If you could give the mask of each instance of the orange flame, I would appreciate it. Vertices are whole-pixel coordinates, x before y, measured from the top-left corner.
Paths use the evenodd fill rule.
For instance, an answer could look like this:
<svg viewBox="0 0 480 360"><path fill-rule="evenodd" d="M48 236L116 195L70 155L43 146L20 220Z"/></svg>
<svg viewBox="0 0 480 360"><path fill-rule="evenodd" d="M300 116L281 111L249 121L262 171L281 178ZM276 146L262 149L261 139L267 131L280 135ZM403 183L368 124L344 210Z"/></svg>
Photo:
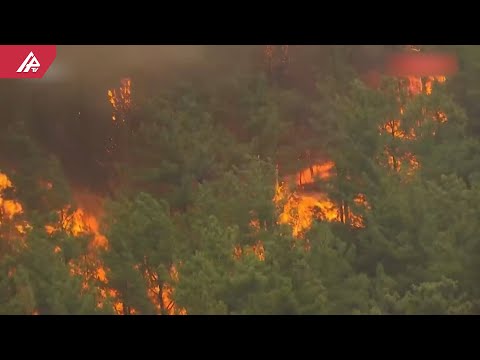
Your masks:
<svg viewBox="0 0 480 360"><path fill-rule="evenodd" d="M324 180L330 178L332 175L332 170L335 165L333 161L329 161L322 164L315 164L299 172L297 176L298 177L297 184L300 186L313 183L315 180L319 179Z"/></svg>
<svg viewBox="0 0 480 360"><path fill-rule="evenodd" d="M409 84L408 87L409 93L412 95L417 95L421 93L422 93L424 87L422 82L421 78L412 76L409 76L408 79Z"/></svg>
<svg viewBox="0 0 480 360"><path fill-rule="evenodd" d="M256 256L258 260L263 261L265 260L265 250L262 242L259 239L254 245L248 246L244 249L238 245L234 247L233 253L233 257L238 260L244 254L252 254L252 253ZM251 229L252 229L254 234L258 234L261 228L260 223L258 219L252 219L249 224Z"/></svg>
<svg viewBox="0 0 480 360"><path fill-rule="evenodd" d="M3 206L3 214L7 216L7 218L12 219L16 214L20 214L23 210L21 204L14 200L4 200L0 199L0 206Z"/></svg>
<svg viewBox="0 0 480 360"><path fill-rule="evenodd" d="M63 210L59 212L59 225L46 225L45 230L50 234L57 231L61 228L67 231L75 237L90 234L93 236L88 248L89 252L83 260L85 264L80 263L77 261L70 261L70 273L74 276L79 276L83 278L83 290L89 289L89 279L96 279L99 283L97 307L102 308L108 298L113 304L114 311L118 314L123 315L127 312L130 314L139 314L138 310L130 307L125 309L123 304L120 300L120 295L117 290L109 287L108 270L99 260L97 254L97 250L101 248L108 250L108 240L100 231L97 217L102 211L102 202L93 196L83 193L78 192L76 195L77 201L85 206L76 210L69 216L63 215L69 213L70 206L66 206ZM165 283L162 287L161 292L161 296L164 308L168 314L187 314L185 309L176 307L172 299L174 289L171 284ZM159 300L160 288L151 277L144 273L144 277L148 285L147 295L154 305L160 314L162 307ZM170 276L173 283L178 281L178 272L174 265L170 270ZM62 250L58 245L54 249L54 253L60 253ZM157 274L152 274L156 280Z"/></svg>
<svg viewBox="0 0 480 360"><path fill-rule="evenodd" d="M21 203L16 200L9 199L5 200L3 192L7 189L9 189L15 193L15 188L7 175L0 172L0 226L9 221L15 230L9 234L5 241L14 241L23 247L27 246L26 237L27 231L33 227L24 220L19 219L17 216L23 214L23 208Z"/></svg>
<svg viewBox="0 0 480 360"><path fill-rule="evenodd" d="M0 172L0 191L2 191L8 188L12 187L12 184L8 177L4 174Z"/></svg>
<svg viewBox="0 0 480 360"><path fill-rule="evenodd" d="M425 78L412 76L407 76L408 88L410 96L416 96L423 93L427 95L432 95L433 82L443 83L447 80L445 76L429 76ZM402 169L402 164L407 164L406 175L412 175L420 166L418 160L413 153L406 153L399 155L392 154L391 149L386 148L385 153L387 157L387 163L390 168L398 172ZM415 128L403 129L401 119L395 119L393 120L388 120L384 125L380 127L380 132L397 139L410 141L416 139ZM446 114L438 110L433 116L433 120L439 123L444 123L448 120ZM404 115L404 107L402 103L399 105L400 115ZM420 126L425 119L416 122ZM432 134L435 135L435 130ZM419 51L417 49L412 50Z"/></svg>
<svg viewBox="0 0 480 360"><path fill-rule="evenodd" d="M107 96L109 101L113 108L112 120L117 121L119 115L122 122L126 122L124 116L130 110L132 105L131 94L131 81L129 78L121 79L121 85L119 89L111 89L107 91Z"/></svg>
<svg viewBox="0 0 480 360"><path fill-rule="evenodd" d="M23 207L18 201L14 200L5 200L2 196L2 192L7 189L14 189L14 188L9 178L4 174L0 172L0 214L7 218L7 219L11 220L14 216L23 212ZM1 217L0 219L0 225L1 223ZM24 229L22 226L22 232Z"/></svg>
<svg viewBox="0 0 480 360"><path fill-rule="evenodd" d="M151 274L145 273L144 275L147 280L149 284L147 293L151 301L154 305L158 313L162 313L162 307L163 311L170 315L187 315L186 309L182 308L178 308L172 298L173 293L174 289L170 283L164 283L161 289L158 283L158 274L155 273ZM174 264L170 269L170 277L173 282L178 281L178 272Z"/></svg>
<svg viewBox="0 0 480 360"><path fill-rule="evenodd" d="M265 251L263 243L261 241L257 241L254 245L248 246L244 249L240 246L236 246L234 247L233 256L236 260L240 259L243 255L254 254L260 262L261 261L265 261Z"/></svg>
<svg viewBox="0 0 480 360"><path fill-rule="evenodd" d="M364 227L363 220L360 216L354 214L345 206L339 206L324 193L304 190L302 186L312 183L317 180L326 180L333 176L334 162L329 161L324 163L314 165L302 170L297 173L297 189L292 192L287 188L287 180L279 185L277 181L275 195L273 200L280 208L280 212L277 223L289 225L292 229L293 236L298 237L302 237L303 233L311 228L314 220L318 220L332 222L344 222L358 228ZM365 196L359 198L354 202L359 202Z"/></svg>
<svg viewBox="0 0 480 360"><path fill-rule="evenodd" d="M296 182L297 188L291 192L286 185L290 177L286 177L281 185L277 182L275 195L273 201L280 206L280 213L277 223L282 224L287 224L291 226L293 235L300 238L304 232L310 228L314 220L319 220L333 222L342 222L357 228L365 227L363 218L352 211L352 207L346 204L337 204L328 198L327 194L305 190L305 185L331 178L334 174L335 163L331 161L317 163L299 171L296 175ZM416 140L415 128L403 129L400 118L386 122L380 129L380 133L385 133L395 138L406 140ZM399 170L403 161L409 165L407 173L411 174L415 170L419 168L420 164L414 154L406 153L397 159L387 151L389 165ZM421 78L410 76L408 80L407 89L412 97L425 91L428 95L431 85L424 86ZM367 209L372 209L364 194L358 194L353 200L354 207L360 205ZM445 76L429 77L430 81L445 82ZM446 115L438 111L437 116L440 122L446 122ZM404 107L400 106L400 115L404 115Z"/></svg>
<svg viewBox="0 0 480 360"><path fill-rule="evenodd" d="M384 125L380 127L381 133L384 132L389 135L395 138L399 138L407 140L412 140L416 138L416 136L415 132L413 128L409 129L408 132L402 129L400 120L390 120L392 121L387 121ZM401 113L403 113L403 111L401 108Z"/></svg>

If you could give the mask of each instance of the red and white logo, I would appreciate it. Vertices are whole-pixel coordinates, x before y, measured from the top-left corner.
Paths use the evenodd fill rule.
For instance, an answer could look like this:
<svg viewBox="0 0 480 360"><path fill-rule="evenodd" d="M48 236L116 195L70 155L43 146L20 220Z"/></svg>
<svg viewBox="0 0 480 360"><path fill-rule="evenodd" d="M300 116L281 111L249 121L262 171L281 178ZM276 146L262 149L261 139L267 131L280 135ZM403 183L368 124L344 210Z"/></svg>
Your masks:
<svg viewBox="0 0 480 360"><path fill-rule="evenodd" d="M56 55L56 45L0 45L0 78L42 78L48 70L55 59Z"/></svg>
<svg viewBox="0 0 480 360"><path fill-rule="evenodd" d="M24 61L16 71L17 73L22 72L29 72L31 69L33 72L37 72L37 71L40 66L40 64L32 51L31 51Z"/></svg>

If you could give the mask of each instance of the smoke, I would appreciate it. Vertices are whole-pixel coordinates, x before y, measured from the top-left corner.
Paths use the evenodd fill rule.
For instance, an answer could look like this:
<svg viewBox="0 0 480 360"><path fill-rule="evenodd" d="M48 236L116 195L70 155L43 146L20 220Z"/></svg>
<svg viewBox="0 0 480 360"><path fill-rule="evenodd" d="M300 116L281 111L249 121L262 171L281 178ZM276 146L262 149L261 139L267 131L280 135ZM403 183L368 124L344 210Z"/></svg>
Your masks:
<svg viewBox="0 0 480 360"><path fill-rule="evenodd" d="M122 77L129 76L136 72L161 75L170 72L172 69L201 63L204 59L204 46L196 46L167 45L147 46L132 45L112 46L87 45L83 46L74 45L70 46L58 46L56 59L41 82L76 82L80 81L95 82L111 81Z"/></svg>
<svg viewBox="0 0 480 360"><path fill-rule="evenodd" d="M190 79L192 72L203 72L208 56L205 46L181 46L171 45L149 46L75 46L57 46L57 57L43 78L16 82L15 93L9 94L10 101L5 104L13 115L18 114L25 109L31 133L39 144L49 152L55 154L61 161L70 183L98 187L107 178L108 168L102 166L106 143L110 133L112 109L107 96L107 90L119 87L122 78L131 78L134 85L138 90L135 95L139 94L140 90L150 96L156 96L153 92L168 88L180 79ZM8 95L13 89L5 87L5 91Z"/></svg>
<svg viewBox="0 0 480 360"><path fill-rule="evenodd" d="M0 84L0 100L6 109L3 122L22 117L27 120L31 133L42 146L61 160L70 179L97 184L106 178L101 157L105 152L105 141L110 136L112 110L106 91L120 87L121 78L132 78L132 96L134 101L149 96L156 96L184 82L191 83L195 89L205 85L214 89L221 88L224 81L255 72L264 66L263 47L254 45L233 46L183 45L105 45L57 45L57 57L43 79L26 80ZM299 58L301 47L294 49L291 74L296 74L293 68L300 69L306 74L300 80L313 86L314 73L308 69L311 63L320 64L322 60L329 59L328 47L316 46L306 47L303 62ZM373 58L378 57L377 53L380 49L374 47L363 49L366 54L374 53Z"/></svg>

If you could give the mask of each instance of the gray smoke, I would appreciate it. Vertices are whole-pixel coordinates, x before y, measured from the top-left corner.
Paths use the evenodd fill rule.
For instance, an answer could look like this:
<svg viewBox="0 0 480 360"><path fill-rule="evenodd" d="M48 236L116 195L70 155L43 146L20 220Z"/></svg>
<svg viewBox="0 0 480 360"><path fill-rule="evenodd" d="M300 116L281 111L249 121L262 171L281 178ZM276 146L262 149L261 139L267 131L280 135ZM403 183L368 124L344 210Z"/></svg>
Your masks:
<svg viewBox="0 0 480 360"><path fill-rule="evenodd" d="M157 45L151 46L129 45L114 46L106 45L63 45L57 47L57 56L54 62L41 82L55 82L96 81L96 82L129 76L133 72L140 72L160 75L173 69L200 63L204 61L204 46L176 45Z"/></svg>

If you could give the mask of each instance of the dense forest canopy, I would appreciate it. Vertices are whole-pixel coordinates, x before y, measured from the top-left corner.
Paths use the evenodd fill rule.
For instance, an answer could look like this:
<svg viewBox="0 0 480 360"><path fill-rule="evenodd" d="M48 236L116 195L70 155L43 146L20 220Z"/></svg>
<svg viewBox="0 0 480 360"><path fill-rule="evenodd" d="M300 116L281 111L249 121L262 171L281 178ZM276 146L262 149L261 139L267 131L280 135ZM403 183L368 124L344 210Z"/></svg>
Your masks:
<svg viewBox="0 0 480 360"><path fill-rule="evenodd" d="M477 314L480 310L480 287L477 275L480 264L480 84L480 46L316 46L268 45L264 46L61 46L54 64L43 80L1 80L0 185L0 313L5 314L426 314ZM459 67L457 74L442 74L372 77L391 53L445 52L457 56Z"/></svg>

